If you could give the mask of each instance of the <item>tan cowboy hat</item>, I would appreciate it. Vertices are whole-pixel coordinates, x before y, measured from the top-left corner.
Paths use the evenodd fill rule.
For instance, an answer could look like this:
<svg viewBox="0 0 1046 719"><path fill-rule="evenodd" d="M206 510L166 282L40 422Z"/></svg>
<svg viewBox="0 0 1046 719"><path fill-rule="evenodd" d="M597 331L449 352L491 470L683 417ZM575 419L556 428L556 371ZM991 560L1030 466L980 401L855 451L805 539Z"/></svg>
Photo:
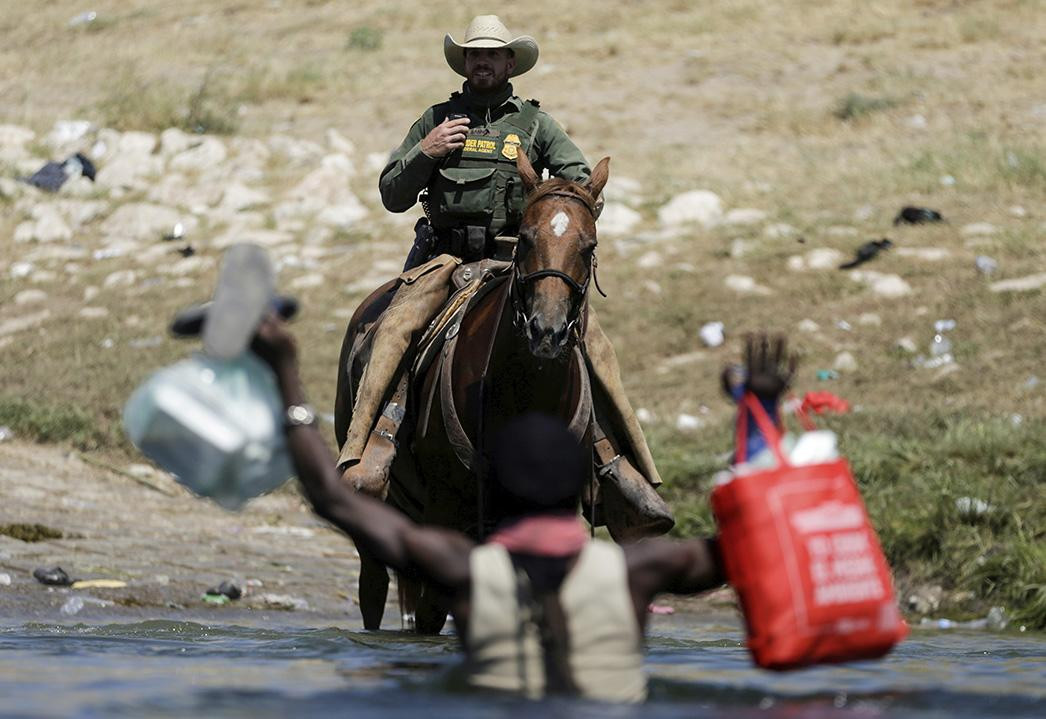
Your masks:
<svg viewBox="0 0 1046 719"><path fill-rule="evenodd" d="M472 19L465 32L463 42L459 45L448 33L444 39L444 54L449 65L458 75L465 76L465 50L473 48L506 48L513 51L516 64L510 76L518 76L532 69L536 63L539 52L537 43L532 37L524 35L511 39L511 33L496 15L480 15Z"/></svg>

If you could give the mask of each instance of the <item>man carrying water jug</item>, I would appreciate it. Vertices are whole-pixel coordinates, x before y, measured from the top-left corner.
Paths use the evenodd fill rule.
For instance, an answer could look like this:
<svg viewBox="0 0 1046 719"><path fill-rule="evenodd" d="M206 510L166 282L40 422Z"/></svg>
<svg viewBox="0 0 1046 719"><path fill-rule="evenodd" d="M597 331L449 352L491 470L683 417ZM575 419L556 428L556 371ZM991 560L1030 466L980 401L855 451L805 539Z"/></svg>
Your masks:
<svg viewBox="0 0 1046 719"><path fill-rule="evenodd" d="M485 259L509 260L526 198L516 165L517 154L524 151L537 172L574 181L585 182L591 173L583 155L558 123L538 107L538 101L519 99L509 80L532 69L538 58L538 46L531 36L513 37L496 15L474 17L460 44L447 34L443 51L450 68L466 79L460 91L425 111L390 158L378 181L383 203L392 212L407 212L420 200L426 214L416 225L417 236L392 302L377 324L370 357L351 407L336 407L338 413L351 413L338 464L348 484L372 496L383 496L396 449L394 431L375 426L394 387L402 387L403 358L414 351L413 343L446 302L451 294L451 275L460 264ZM599 476L619 489L627 504L634 508L630 526L610 527L617 538L631 538L667 532L673 523L671 512L652 488L662 484L639 424L625 394L614 349L590 309L584 342L599 406L607 408L596 415L594 459Z"/></svg>

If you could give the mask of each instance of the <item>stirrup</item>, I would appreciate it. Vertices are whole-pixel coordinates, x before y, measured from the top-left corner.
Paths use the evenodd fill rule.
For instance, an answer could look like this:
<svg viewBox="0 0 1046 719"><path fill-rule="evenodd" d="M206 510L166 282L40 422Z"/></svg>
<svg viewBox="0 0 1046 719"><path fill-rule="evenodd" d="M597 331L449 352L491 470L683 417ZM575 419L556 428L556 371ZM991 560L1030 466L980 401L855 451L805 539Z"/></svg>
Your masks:
<svg viewBox="0 0 1046 719"><path fill-rule="evenodd" d="M410 373L404 372L399 381L393 394L379 417L372 431L359 461L341 466L343 480L351 483L354 489L370 496L384 500L387 495L391 469L399 444L396 436L406 414L405 403Z"/></svg>

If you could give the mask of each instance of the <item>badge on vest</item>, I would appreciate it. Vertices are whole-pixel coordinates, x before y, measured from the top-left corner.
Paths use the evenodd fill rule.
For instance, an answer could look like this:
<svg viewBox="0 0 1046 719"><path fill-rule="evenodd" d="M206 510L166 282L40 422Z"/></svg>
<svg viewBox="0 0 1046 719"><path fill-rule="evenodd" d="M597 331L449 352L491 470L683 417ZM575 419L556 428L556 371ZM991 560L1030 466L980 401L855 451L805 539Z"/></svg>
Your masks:
<svg viewBox="0 0 1046 719"><path fill-rule="evenodd" d="M509 134L505 137L502 149L502 155L509 160L517 160L518 150L521 145L519 138L516 134Z"/></svg>

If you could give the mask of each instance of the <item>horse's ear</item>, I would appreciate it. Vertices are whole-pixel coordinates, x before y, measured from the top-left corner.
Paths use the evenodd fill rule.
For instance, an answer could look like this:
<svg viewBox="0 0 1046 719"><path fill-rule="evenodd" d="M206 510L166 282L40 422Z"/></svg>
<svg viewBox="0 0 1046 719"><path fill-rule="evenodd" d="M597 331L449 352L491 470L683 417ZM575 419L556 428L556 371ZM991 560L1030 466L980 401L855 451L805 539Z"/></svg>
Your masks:
<svg viewBox="0 0 1046 719"><path fill-rule="evenodd" d="M604 157L596 166L592 172L586 188L594 198L598 198L604 187L609 177L609 169L610 157Z"/></svg>
<svg viewBox="0 0 1046 719"><path fill-rule="evenodd" d="M526 194L529 194L540 184L540 180L525 152L519 151L516 158L518 173L522 181Z"/></svg>

